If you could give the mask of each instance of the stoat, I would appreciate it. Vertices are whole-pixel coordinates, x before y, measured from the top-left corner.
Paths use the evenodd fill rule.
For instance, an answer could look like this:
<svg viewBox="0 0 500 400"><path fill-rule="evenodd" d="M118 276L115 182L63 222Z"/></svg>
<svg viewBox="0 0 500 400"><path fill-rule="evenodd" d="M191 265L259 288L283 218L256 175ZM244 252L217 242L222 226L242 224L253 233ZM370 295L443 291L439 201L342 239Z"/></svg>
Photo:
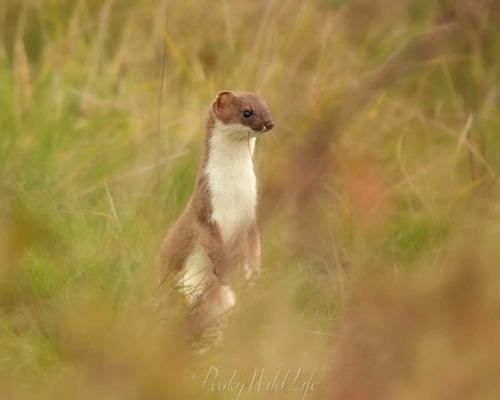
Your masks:
<svg viewBox="0 0 500 400"><path fill-rule="evenodd" d="M241 91L221 91L213 102L208 114L203 154L195 188L191 198L185 209L166 235L161 250L158 279L161 283L171 274L175 275L180 288L194 310L191 319L192 332L201 331L211 322L227 312L235 303L235 296L231 286L231 276L238 264L243 266L244 276L249 282L253 282L260 270L260 244L256 218L257 189L253 163L253 155L256 139L273 129L273 125L268 107L260 95Z"/></svg>

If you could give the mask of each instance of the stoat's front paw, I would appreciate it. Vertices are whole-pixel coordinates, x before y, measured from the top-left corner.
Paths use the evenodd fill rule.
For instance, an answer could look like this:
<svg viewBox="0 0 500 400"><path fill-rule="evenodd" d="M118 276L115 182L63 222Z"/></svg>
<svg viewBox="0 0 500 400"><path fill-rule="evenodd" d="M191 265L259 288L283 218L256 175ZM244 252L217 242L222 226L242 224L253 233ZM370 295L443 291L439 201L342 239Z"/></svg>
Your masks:
<svg viewBox="0 0 500 400"><path fill-rule="evenodd" d="M243 271L244 275L243 278L245 287L251 287L255 286L256 283L260 274L260 270L251 267L246 264L245 263Z"/></svg>

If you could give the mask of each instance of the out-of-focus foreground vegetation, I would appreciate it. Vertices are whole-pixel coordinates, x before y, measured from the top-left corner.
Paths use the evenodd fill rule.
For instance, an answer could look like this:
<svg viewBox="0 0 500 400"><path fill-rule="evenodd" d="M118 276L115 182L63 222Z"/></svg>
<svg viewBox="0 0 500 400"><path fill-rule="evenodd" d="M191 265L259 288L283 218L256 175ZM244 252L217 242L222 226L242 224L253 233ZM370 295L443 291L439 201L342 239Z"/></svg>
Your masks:
<svg viewBox="0 0 500 400"><path fill-rule="evenodd" d="M264 370L268 380L278 366L313 374L319 382L306 398L323 399L498 399L500 395L500 180L500 5L498 0L209 1L167 0L1 0L0 7L0 393L1 399L235 399L235 387L202 385L211 366L218 369L221 385L237 370L234 382L248 382L253 369ZM176 294L154 295L150 276L162 236L189 198L196 173L207 108L217 91L225 89L262 90L275 117L275 134L261 141L255 159L260 191L259 211L263 245L263 276L254 290L238 290L238 302L222 343L201 356L187 350L178 332L185 310ZM243 391L240 398L294 399L304 393L285 389ZM157 129L162 57L165 49L164 97Z"/></svg>

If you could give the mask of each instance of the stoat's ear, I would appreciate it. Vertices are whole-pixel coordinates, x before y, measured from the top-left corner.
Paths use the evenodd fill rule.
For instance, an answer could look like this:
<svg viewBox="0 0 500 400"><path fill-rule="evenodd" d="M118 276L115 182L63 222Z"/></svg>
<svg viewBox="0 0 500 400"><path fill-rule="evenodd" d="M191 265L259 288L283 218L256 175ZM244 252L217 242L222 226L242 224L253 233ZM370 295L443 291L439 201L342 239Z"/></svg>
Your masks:
<svg viewBox="0 0 500 400"><path fill-rule="evenodd" d="M235 93L231 91L222 91L220 92L219 92L216 98L213 103L213 107L214 111L216 111L224 108L229 104L231 100L235 95Z"/></svg>

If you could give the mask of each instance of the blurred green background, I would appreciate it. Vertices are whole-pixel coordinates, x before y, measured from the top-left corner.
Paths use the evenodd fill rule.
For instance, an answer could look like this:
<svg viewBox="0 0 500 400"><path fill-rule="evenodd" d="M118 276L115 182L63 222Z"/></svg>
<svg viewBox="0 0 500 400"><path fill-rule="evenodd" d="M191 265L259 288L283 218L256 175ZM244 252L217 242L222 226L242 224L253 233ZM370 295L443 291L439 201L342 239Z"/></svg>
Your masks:
<svg viewBox="0 0 500 400"><path fill-rule="evenodd" d="M144 0L1 0L0 5L0 398L10 399L236 399L235 387L202 385L210 366L218 368L217 383L224 384L237 369L236 382L246 382L254 369L263 370L269 379L279 366L314 374L318 382L305 396L316 399L498 399L500 395L500 187L500 2L496 0L267 0L246 1ZM259 213L263 250L263 276L254 290L238 289L238 301L222 343L200 356L187 350L178 334L186 308L173 291L155 295L151 286L152 267L164 234L190 197L198 165L207 108L218 91L226 89L261 90L273 113L276 134L259 141L255 161L259 184ZM239 399L300 399L304 392L286 387L273 390L247 388ZM164 62L163 99L160 103Z"/></svg>

